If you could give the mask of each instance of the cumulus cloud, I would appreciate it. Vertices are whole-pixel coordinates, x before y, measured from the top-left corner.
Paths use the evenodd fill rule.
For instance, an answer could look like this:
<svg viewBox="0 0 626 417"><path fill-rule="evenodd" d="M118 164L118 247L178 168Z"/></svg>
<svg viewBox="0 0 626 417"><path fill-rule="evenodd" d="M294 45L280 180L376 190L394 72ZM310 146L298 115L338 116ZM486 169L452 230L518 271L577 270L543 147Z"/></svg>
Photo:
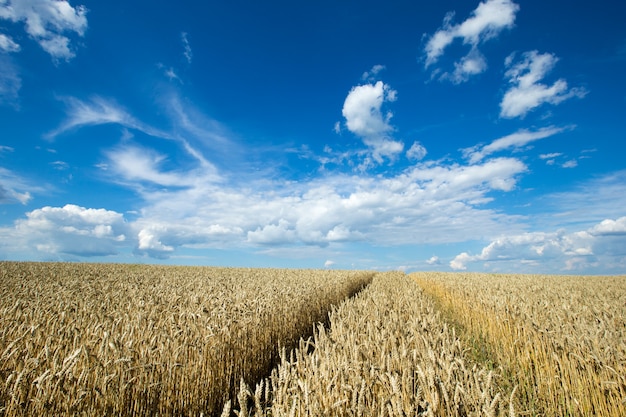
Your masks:
<svg viewBox="0 0 626 417"><path fill-rule="evenodd" d="M70 40L65 34L74 33L83 37L88 25L86 15L88 10L83 6L72 7L69 2L64 0L5 0L0 5L0 18L16 22L24 22L26 32L54 59L63 59L68 60L74 57L75 53L70 48Z"/></svg>
<svg viewBox="0 0 626 417"><path fill-rule="evenodd" d="M481 43L498 36L503 30L513 27L516 14L519 9L518 5L509 0L489 0L480 3L467 19L459 24L451 24L455 13L448 13L444 19L442 28L429 37L424 49L425 55L425 68L428 68L438 62L447 47L457 38L461 39L464 44L471 46L469 53L459 61L455 63L455 71L451 74L446 72L439 78L450 80L457 84L466 81L472 76L484 72L487 68L487 62L483 55L479 52L478 47Z"/></svg>
<svg viewBox="0 0 626 417"><path fill-rule="evenodd" d="M280 219L277 224L269 224L262 227L257 227L257 229L253 231L249 231L247 234L248 241L253 243L268 244L284 244L294 242L296 239L296 231L286 219Z"/></svg>
<svg viewBox="0 0 626 417"><path fill-rule="evenodd" d="M524 164L512 158L500 158L469 166L436 162L420 162L396 175L385 177L363 175L355 176L336 174L308 181L295 182L252 180L238 187L204 180L201 167L189 172L166 171L164 155L127 145L116 149L109 155L108 170L120 178L119 183L138 193L145 202L134 221L126 221L123 215L110 210L85 208L72 205L34 209L3 235L17 237L38 253L87 256L115 254L123 248L136 254L159 258L173 256L180 247L232 248L237 247L277 248L287 245L308 245L320 248L365 240L390 245L457 242L495 235L506 230L519 230L518 219L486 208L492 191L505 192L514 189L517 176L527 170Z"/></svg>
<svg viewBox="0 0 626 417"><path fill-rule="evenodd" d="M592 227L588 232L594 236L620 235L626 235L626 217L622 217L616 220L608 219L604 220L600 223Z"/></svg>
<svg viewBox="0 0 626 417"><path fill-rule="evenodd" d="M586 230L571 232L560 230L553 232L535 232L499 237L483 248L480 254L472 255L466 252L457 255L450 263L451 268L457 270L464 270L472 263L480 262L490 265L501 263L510 265L521 264L530 265L534 264L553 265L555 270L569 271L574 269L591 268L598 265L599 259L606 263L607 267L623 263L626 251L615 253L614 247L623 247L626 243L626 217L622 217L615 220L608 218ZM611 245L607 245L607 239L612 239Z"/></svg>
<svg viewBox="0 0 626 417"><path fill-rule="evenodd" d="M386 135L393 131L393 127L390 124L390 120L393 115L390 111L383 114L381 109L384 102L394 102L396 98L396 92L380 80L374 84L370 84L360 85L352 88L344 102L342 113L346 120L346 126L353 133L364 138L373 138Z"/></svg>
<svg viewBox="0 0 626 417"><path fill-rule="evenodd" d="M518 149L534 141L553 136L573 127L560 127L550 126L533 131L522 129L514 133L495 140L487 145L462 149L464 157L468 159L470 163L476 163L482 160L486 157L494 153L513 148Z"/></svg>
<svg viewBox="0 0 626 417"><path fill-rule="evenodd" d="M174 249L172 246L164 245L159 239L158 235L168 231L166 227L153 226L152 227L141 229L138 234L138 244L135 253L142 254L146 254L151 257L160 259L167 258Z"/></svg>
<svg viewBox="0 0 626 417"><path fill-rule="evenodd" d="M408 159L417 161L421 160L426 156L427 152L426 148L419 142L415 141L413 144L406 153L406 156Z"/></svg>
<svg viewBox="0 0 626 417"><path fill-rule="evenodd" d="M192 244L224 246L228 245L279 246L287 244L304 244L322 247L342 242L353 242L367 239L383 244L397 244L463 240L469 234L480 235L501 227L513 228L514 219L479 207L490 199L486 195L493 190L505 191L513 188L516 181L515 177L525 170L525 165L513 159L500 159L480 165L468 166L442 166L434 164L420 164L394 177L383 179L364 176L331 176L309 182L249 185L250 189L229 188L200 181L190 187L177 190L151 191L144 197L151 203L142 210L141 229L154 224L168 225L167 228L151 229L151 236L163 245L173 247Z"/></svg>
<svg viewBox="0 0 626 417"><path fill-rule="evenodd" d="M346 121L346 126L349 131L360 137L371 150L374 161L381 163L384 158L392 159L403 150L404 146L402 142L392 139L391 134L394 129L390 122L393 115L391 111L384 112L382 108L384 103L393 102L397 97L397 92L381 81L374 84L366 84L353 87L348 94L344 102L342 113Z"/></svg>
<svg viewBox="0 0 626 417"><path fill-rule="evenodd" d="M500 104L500 116L506 118L524 117L530 111L546 103L555 105L574 97L583 98L587 93L584 88L569 88L567 82L563 79L559 79L549 86L540 82L554 67L558 60L556 56L549 53L541 54L536 51L531 51L523 54L520 61L515 62L515 55L508 56L505 62L507 69L505 76L508 80L510 87L505 93Z"/></svg>
<svg viewBox="0 0 626 417"><path fill-rule="evenodd" d="M15 227L20 236L27 241L27 245L33 246L37 251L52 254L64 254L82 256L97 256L112 255L118 253L118 249L126 241L129 230L122 214L107 209L92 209L69 204L62 207L45 207L26 213L26 219L17 220Z"/></svg>

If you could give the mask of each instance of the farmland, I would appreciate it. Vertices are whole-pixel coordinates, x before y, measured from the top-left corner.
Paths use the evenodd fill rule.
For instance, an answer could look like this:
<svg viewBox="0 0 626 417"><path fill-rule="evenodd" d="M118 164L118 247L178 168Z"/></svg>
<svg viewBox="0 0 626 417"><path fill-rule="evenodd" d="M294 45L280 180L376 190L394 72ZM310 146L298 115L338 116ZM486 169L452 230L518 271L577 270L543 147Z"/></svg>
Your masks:
<svg viewBox="0 0 626 417"><path fill-rule="evenodd" d="M325 322L330 307L356 292L371 281L373 273L261 269L203 268L82 264L1 263L0 269L0 415L72 415L84 413L91 415L197 415L219 409L238 387L241 377L251 383L268 373L278 358L277 346L293 347L301 336L312 333L314 323Z"/></svg>
<svg viewBox="0 0 626 417"><path fill-rule="evenodd" d="M410 275L436 301L444 316L463 330L465 342L474 349L475 355L499 365L502 374L510 383L518 386L517 403L524 414L561 416L570 415L624 416L626 408L626 277L601 277L418 273Z"/></svg>
<svg viewBox="0 0 626 417"><path fill-rule="evenodd" d="M26 263L0 262L0 416L52 415L195 416L296 416L313 415L360 416L502 416L621 415L626 403L626 277L584 277L390 272L182 267L106 264Z"/></svg>

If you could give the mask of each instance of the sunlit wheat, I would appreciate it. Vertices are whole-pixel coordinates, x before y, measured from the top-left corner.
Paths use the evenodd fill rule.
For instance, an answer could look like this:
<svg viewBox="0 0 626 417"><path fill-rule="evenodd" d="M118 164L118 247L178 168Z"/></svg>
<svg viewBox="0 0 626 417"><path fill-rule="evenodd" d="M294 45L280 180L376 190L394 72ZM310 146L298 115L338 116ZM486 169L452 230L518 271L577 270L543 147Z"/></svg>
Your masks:
<svg viewBox="0 0 626 417"><path fill-rule="evenodd" d="M0 267L0 416L67 415L210 415L221 412L225 401L238 392L240 379L252 384L266 376L277 361L280 347L293 347L302 335L310 334L316 322L326 322L329 308L369 284L373 273L332 271L179 267L97 264L27 263L1 262Z"/></svg>

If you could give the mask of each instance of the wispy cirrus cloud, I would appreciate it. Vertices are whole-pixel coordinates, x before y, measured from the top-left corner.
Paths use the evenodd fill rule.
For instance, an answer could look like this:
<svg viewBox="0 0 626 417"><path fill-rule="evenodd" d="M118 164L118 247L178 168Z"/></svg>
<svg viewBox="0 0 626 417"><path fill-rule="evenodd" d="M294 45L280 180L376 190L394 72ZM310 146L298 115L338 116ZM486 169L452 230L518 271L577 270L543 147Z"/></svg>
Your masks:
<svg viewBox="0 0 626 417"><path fill-rule="evenodd" d="M482 43L497 36L504 30L513 27L516 15L519 10L519 6L510 0L488 0L480 3L467 19L459 24L452 24L454 12L448 13L444 19L442 28L429 37L424 48L426 69L437 63L443 55L446 48L453 43L456 38L461 39L463 44L470 45L470 52L455 63L455 68L452 73L435 70L433 76L439 75L439 80L449 80L456 84L467 81L471 76L484 72L487 68L486 58L480 53L478 46Z"/></svg>
<svg viewBox="0 0 626 417"><path fill-rule="evenodd" d="M169 131L156 128L139 120L114 101L97 96L94 96L87 100L83 100L72 97L65 97L60 99L66 104L66 119L59 127L47 133L44 137L51 140L66 132L73 131L86 127L107 124L117 124L125 129L125 135L129 134L128 130L134 130L139 131L151 137L173 141L180 143L186 153L195 159L204 169L216 173L215 165L207 160L199 149L190 142L189 136L197 142L211 141L215 147L229 143L226 138L215 133L216 129L206 129L194 123L187 110L177 99L168 100L166 105L168 113L172 116L174 124L182 128L183 132ZM144 164L144 168L148 166Z"/></svg>
<svg viewBox="0 0 626 417"><path fill-rule="evenodd" d="M118 124L124 127L141 131L151 136L168 139L172 139L171 135L150 126L139 121L113 100L109 100L98 96L94 96L87 100L83 100L72 97L63 97L59 99L66 104L66 120L57 128L46 134L44 138L53 139L66 132L88 126L93 126L105 124Z"/></svg>
<svg viewBox="0 0 626 417"><path fill-rule="evenodd" d="M0 18L16 22L23 22L26 33L38 43L52 58L68 60L74 57L75 53L70 47L70 38L65 35L72 32L82 37L88 28L87 9L83 6L72 7L67 0L5 0L0 3ZM15 50L19 49L19 45L5 36L4 42L0 37L0 46L5 42L8 48Z"/></svg>
<svg viewBox="0 0 626 417"><path fill-rule="evenodd" d="M13 41L11 37L4 34L0 33L0 52L16 52L20 50L20 45Z"/></svg>
<svg viewBox="0 0 626 417"><path fill-rule="evenodd" d="M146 147L132 144L123 144L105 152L107 159L106 170L109 175L114 175L113 179L127 184L131 183L153 185L169 187L191 187L199 181L208 182L220 181L220 177L212 165L184 170L166 170L161 167L167 160L169 156Z"/></svg>
<svg viewBox="0 0 626 417"><path fill-rule="evenodd" d="M587 90L580 87L570 88L564 79L559 79L551 85L547 85L541 82L547 74L551 72L559 59L554 55L549 53L540 54L537 50L523 53L520 61L515 61L516 55L512 54L504 61L507 68L505 75L511 87L505 93L500 104L500 117L508 118L524 117L527 113L546 103L555 105L574 97L582 98L587 94Z"/></svg>
<svg viewBox="0 0 626 417"><path fill-rule="evenodd" d="M41 192L45 189L40 185L36 185L31 181L6 168L0 167L0 204L7 204L20 203L24 206L32 200L32 193Z"/></svg>
<svg viewBox="0 0 626 417"><path fill-rule="evenodd" d="M372 82L376 81L377 77L379 73L386 69L386 66L379 64L375 64L370 70L363 73L361 77L362 82L363 81Z"/></svg>
<svg viewBox="0 0 626 417"><path fill-rule="evenodd" d="M0 104L7 105L15 107L19 107L18 103L19 93L22 85L22 81L17 66L9 55L0 53Z"/></svg>
<svg viewBox="0 0 626 417"><path fill-rule="evenodd" d="M476 163L488 156L494 153L513 148L518 149L532 142L553 136L566 130L570 130L574 128L573 126L567 127L559 127L551 126L532 131L526 129L522 129L514 133L495 140L487 145L478 145L473 147L462 149L464 156L468 159L470 163Z"/></svg>
<svg viewBox="0 0 626 417"><path fill-rule="evenodd" d="M183 44L183 48L184 48L183 54L188 64L191 64L193 56L193 54L190 43L188 37L188 33L182 31L181 36L181 40Z"/></svg>

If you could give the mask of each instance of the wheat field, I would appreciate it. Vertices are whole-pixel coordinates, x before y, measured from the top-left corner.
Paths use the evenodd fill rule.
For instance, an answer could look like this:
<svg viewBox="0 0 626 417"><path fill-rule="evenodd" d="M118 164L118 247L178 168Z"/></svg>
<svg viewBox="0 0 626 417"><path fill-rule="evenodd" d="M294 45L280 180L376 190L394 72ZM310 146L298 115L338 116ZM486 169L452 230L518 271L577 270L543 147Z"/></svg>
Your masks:
<svg viewBox="0 0 626 417"><path fill-rule="evenodd" d="M279 358L280 347L292 348L300 337L311 333L316 322L325 322L330 308L372 281L372 272L142 266L134 265L1 262L0 267L0 416L66 415L193 416L215 414L237 390L241 378L252 384L268 374Z"/></svg>
<svg viewBox="0 0 626 417"><path fill-rule="evenodd" d="M509 386L518 385L516 404L521 415L556 416L626 416L626 277L511 275L444 273L412 273L411 277L433 298L448 321L454 323L464 332L466 345L473 347L474 355L499 365Z"/></svg>
<svg viewBox="0 0 626 417"><path fill-rule="evenodd" d="M329 330L320 325L311 340L301 342L299 349L288 355L284 352L280 364L270 377L253 388L242 384L237 398L232 402L239 416L502 416L516 415L510 404L515 389L501 389L498 372L468 361L465 349L455 331L442 320L433 303L419 286L402 273L392 272L375 274L372 284L356 296L331 310Z"/></svg>
<svg viewBox="0 0 626 417"><path fill-rule="evenodd" d="M239 417L300 416L625 416L626 403L626 277L594 277L392 272L186 267L138 265L0 262L0 417L27 416L235 416Z"/></svg>

